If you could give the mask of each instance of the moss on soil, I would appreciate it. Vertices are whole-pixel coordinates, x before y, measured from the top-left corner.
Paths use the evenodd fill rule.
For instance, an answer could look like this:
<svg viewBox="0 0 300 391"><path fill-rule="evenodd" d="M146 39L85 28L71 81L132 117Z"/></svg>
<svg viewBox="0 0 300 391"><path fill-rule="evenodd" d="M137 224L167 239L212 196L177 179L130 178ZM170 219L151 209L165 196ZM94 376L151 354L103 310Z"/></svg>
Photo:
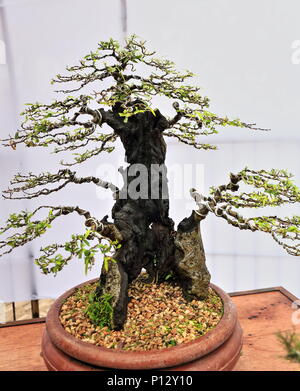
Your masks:
<svg viewBox="0 0 300 391"><path fill-rule="evenodd" d="M202 301L198 300L187 301L183 296L181 288L174 283L166 282L161 284L147 283L142 275L129 286L129 297L127 321L121 331L113 331L106 327L101 327L94 324L87 314L89 300L96 287L96 283L83 286L75 291L73 295L66 299L61 308L60 320L66 331L83 341L108 348L127 350L144 350L161 349L174 346L178 344L191 341L203 335L218 324L223 314L223 303L219 296L210 288L208 298Z"/></svg>
<svg viewBox="0 0 300 391"><path fill-rule="evenodd" d="M294 331L287 331L285 332L279 332L276 334L278 339L283 345L287 353L285 357L290 360L300 363L300 334L296 334L296 332Z"/></svg>

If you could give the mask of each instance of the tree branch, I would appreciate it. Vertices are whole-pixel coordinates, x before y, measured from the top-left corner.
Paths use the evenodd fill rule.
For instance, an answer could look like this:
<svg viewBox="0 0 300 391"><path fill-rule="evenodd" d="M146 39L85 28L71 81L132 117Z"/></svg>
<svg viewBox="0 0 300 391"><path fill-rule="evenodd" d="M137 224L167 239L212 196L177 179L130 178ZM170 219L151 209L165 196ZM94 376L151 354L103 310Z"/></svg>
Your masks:
<svg viewBox="0 0 300 391"><path fill-rule="evenodd" d="M152 56L156 53L148 51L145 46L145 42L139 40L133 35L127 39L124 47L120 47L119 43L111 39L107 41L100 42L96 51L90 53L81 60L78 65L67 67L68 75L59 75L51 82L56 83L79 83L79 87L60 90L65 93L80 90L92 83L106 81L105 88L98 88L92 96L82 94L77 98L70 96L61 101L54 101L51 105L31 104L23 114L25 118L22 128L15 136L5 140L6 146L10 146L15 149L18 143L24 143L29 147L46 146L56 143L55 153L68 150L73 150L84 147L90 142L103 142L102 146L78 154L74 163L66 164L67 166L80 163L104 151L111 152L114 148L110 145L104 145L109 141L115 142L117 133L125 130L130 131L129 118L148 111L155 115L157 109L152 107L152 98L158 95L167 97L170 101L175 100L183 103L184 107L180 108L178 102L172 103L177 113L174 117L168 120L168 124L163 126L164 135L168 137L174 137L181 142L199 149L217 149L212 145L203 143L197 138L201 136L218 133L217 127L234 126L256 130L266 130L244 122L221 117L208 111L209 99L199 93L200 88L192 85L186 84L186 80L194 76L193 72L187 71L181 72L176 69L174 63L166 59L158 59ZM97 134L97 128L105 122L116 131L111 135ZM147 71L140 74L136 71L136 63L143 65ZM100 105L98 109L92 109L88 107L88 103L94 100ZM89 121L79 121L80 114L86 114L92 116ZM112 110L104 112L103 105L110 106ZM65 130L69 127L75 127L75 129Z"/></svg>
<svg viewBox="0 0 300 391"><path fill-rule="evenodd" d="M58 173L54 174L47 173L43 173L39 175L35 175L31 173L28 175L17 174L11 182L11 184L24 184L19 187L10 188L2 193L4 193L3 197L6 199L30 199L44 195L48 195L52 193L60 190L70 183L79 184L92 182L98 186L111 190L114 194L114 198L116 199L120 190L113 184L108 182L92 176L80 178L76 177L76 173L68 169L58 170ZM51 189L45 188L31 193L26 191L48 184L56 183L61 181L64 180L64 182L58 186ZM14 196L15 193L19 193L21 192L24 194L21 196ZM4 195L8 193L8 196Z"/></svg>
<svg viewBox="0 0 300 391"><path fill-rule="evenodd" d="M300 191L290 180L291 175L283 170L275 170L267 171L263 170L257 171L246 169L235 175L230 173L230 181L227 185L211 188L211 197L206 197L200 194L193 188L190 192L192 197L195 201L198 207L197 214L199 220L203 220L207 215L210 212L224 219L231 225L243 230L260 231L270 233L274 240L284 248L291 255L300 256L300 244L298 243L300 238L300 217L296 216L289 218L280 218L276 216L265 216L246 218L233 209L233 206L252 207L274 206L284 203L292 203L300 201ZM249 195L249 202L245 201L244 193L240 196L229 198L226 192L228 190L235 192L239 190L239 181L243 181L247 184L251 184L257 187L263 187L265 191L270 192L275 199L271 199L269 203L265 198L255 200L254 206ZM274 180L278 184L269 183ZM250 193L252 196L257 193ZM240 205L239 200L242 200Z"/></svg>
<svg viewBox="0 0 300 391"><path fill-rule="evenodd" d="M231 173L231 175L229 184L211 188L211 193L218 202L225 202L235 207L246 207L255 208L269 206L279 206L283 204L300 202L300 191L291 179L292 175L284 170L269 170L271 171L262 170L256 171L246 168L235 175ZM248 193L243 192L235 196L225 191L229 190L235 193L240 187L240 181L245 184L263 190Z"/></svg>
<svg viewBox="0 0 300 391"><path fill-rule="evenodd" d="M106 237L112 240L122 240L122 235L116 227L106 227L110 223L105 224L92 217L89 211L82 209L77 206L76 207L62 206L40 206L31 213L22 211L20 214L12 214L7 221L5 227L0 229L0 235L11 229L26 228L22 233L18 232L8 237L7 239L0 241L0 249L4 249L4 252L0 253L0 256L10 253L15 248L22 246L30 241L31 241L45 233L48 228L51 228L51 223L57 218L63 215L67 215L75 212L79 215L85 217L85 225L91 229L90 238L97 237L99 240L102 237ZM49 209L48 215L45 219L33 221L31 220L34 215L42 209Z"/></svg>

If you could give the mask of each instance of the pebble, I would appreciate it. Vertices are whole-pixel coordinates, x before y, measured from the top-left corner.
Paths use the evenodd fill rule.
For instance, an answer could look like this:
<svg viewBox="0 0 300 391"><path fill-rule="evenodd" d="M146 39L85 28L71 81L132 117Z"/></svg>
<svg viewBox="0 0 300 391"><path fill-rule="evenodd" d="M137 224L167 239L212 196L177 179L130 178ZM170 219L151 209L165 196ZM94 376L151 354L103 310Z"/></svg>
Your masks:
<svg viewBox="0 0 300 391"><path fill-rule="evenodd" d="M223 310L222 301L210 287L209 297L204 302L195 299L189 302L184 299L181 288L175 284L167 282L160 284L146 284L141 277L131 283L128 293L130 300L128 307L127 321L121 331L110 330L106 327L101 328L93 324L85 313L89 294L96 288L96 284L86 285L79 289L70 297L66 300L61 309L60 319L67 332L84 341L111 349L130 350L142 350L163 349L176 344L188 342L203 335L218 324L222 316ZM200 323L202 328L197 327Z"/></svg>

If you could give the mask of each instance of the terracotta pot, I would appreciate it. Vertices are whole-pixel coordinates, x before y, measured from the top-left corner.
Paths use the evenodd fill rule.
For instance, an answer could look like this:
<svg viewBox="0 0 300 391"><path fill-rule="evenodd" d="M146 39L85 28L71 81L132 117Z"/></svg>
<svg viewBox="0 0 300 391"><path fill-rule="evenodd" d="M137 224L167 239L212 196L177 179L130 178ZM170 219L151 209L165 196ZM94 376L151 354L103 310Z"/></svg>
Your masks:
<svg viewBox="0 0 300 391"><path fill-rule="evenodd" d="M100 371L114 369L147 370L145 369L168 370L223 371L232 369L239 358L242 345L242 331L237 318L236 308L226 293L218 287L212 284L210 285L222 299L224 307L224 313L218 325L203 336L189 342L159 350L145 351L126 351L96 346L90 343L81 341L65 331L59 320L60 309L65 299L74 293L75 288L97 281L92 279L71 289L57 299L49 310L46 321L46 328L42 341L42 354L48 369L53 371L88 370L96 370Z"/></svg>

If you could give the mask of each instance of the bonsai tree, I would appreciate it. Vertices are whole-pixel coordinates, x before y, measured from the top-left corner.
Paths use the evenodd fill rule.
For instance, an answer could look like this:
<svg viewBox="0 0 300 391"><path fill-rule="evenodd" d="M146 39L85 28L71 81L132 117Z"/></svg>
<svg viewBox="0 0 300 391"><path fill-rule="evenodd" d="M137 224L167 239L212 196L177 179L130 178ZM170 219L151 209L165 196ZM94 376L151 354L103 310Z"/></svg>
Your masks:
<svg viewBox="0 0 300 391"><path fill-rule="evenodd" d="M69 241L63 244L53 243L41 249L41 256L35 261L44 274L57 273L74 257L83 258L87 270L102 253L104 257L101 273L95 296L99 303L109 300L111 308L110 327L120 330L126 319L128 296L128 284L139 276L143 267L147 272L150 281L161 282L175 277L187 298L205 299L207 295L210 277L205 261L205 253L201 238L200 225L209 213L226 220L229 224L242 230L261 231L268 233L291 255L299 255L300 217L281 218L274 216L243 217L237 210L243 208L255 208L300 202L300 192L291 180L292 175L283 170L255 171L247 168L235 174L230 173L228 183L212 188L209 195L201 195L194 189L189 190L196 206L189 217L184 218L175 230L173 221L169 215L169 205L167 171L165 164L166 150L165 137L171 137L196 149L213 150L217 147L203 142L204 136L218 133L219 128L227 126L246 128L252 131L265 130L239 120L219 116L209 111L209 99L199 93L199 88L185 82L194 76L190 71L178 72L171 61L157 58L136 36L131 36L122 48L116 40L100 42L96 51L90 53L81 60L78 65L67 67L67 75L58 75L51 82L63 86L58 92L65 94L63 99L58 99L49 104L37 103L29 104L23 113L24 121L15 135L3 140L4 145L16 149L20 143L30 147L53 147L56 154L74 150L74 161L61 161L62 169L56 172L17 174L11 182L12 187L4 191L4 197L10 199L22 199L41 198L65 188L71 183L76 184L92 183L111 191L115 200L110 219L106 216L92 216L88 210L66 204L62 206L42 205L33 211L23 211L10 215L0 234L8 236L0 241L1 255L7 254L44 234L54 221L73 213L82 218L86 230L81 234L72 234ZM124 182L122 189L95 176L81 177L72 168L103 153L112 153L118 137L122 142L128 167L119 169ZM154 104L152 99L158 95L165 97L173 108L175 114L169 119ZM253 189L248 192L240 190L240 184L250 185ZM95 89L93 93L83 93L87 90Z"/></svg>

